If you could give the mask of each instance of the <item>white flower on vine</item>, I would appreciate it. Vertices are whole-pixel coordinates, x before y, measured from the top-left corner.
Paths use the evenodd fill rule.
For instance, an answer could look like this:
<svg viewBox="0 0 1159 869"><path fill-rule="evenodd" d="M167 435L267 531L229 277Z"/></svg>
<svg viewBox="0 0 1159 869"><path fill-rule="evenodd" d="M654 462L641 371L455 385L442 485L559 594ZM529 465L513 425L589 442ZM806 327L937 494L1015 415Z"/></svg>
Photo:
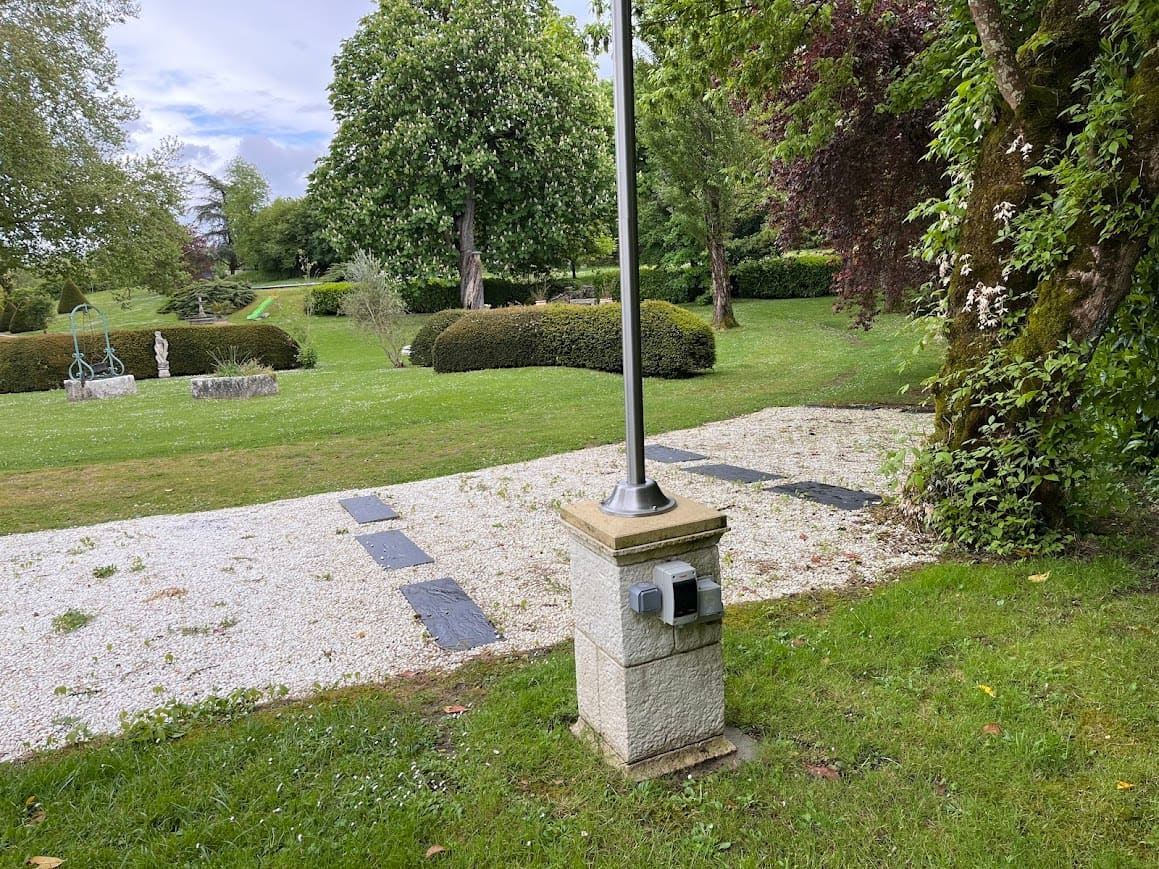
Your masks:
<svg viewBox="0 0 1159 869"><path fill-rule="evenodd" d="M966 277L972 272L971 261L971 254L963 254L960 258L960 272L961 276Z"/></svg>
<svg viewBox="0 0 1159 869"><path fill-rule="evenodd" d="M1006 305L1008 288L1000 283L994 286L988 286L980 281L968 293L963 312L976 312L980 329L992 329L997 327L1008 311Z"/></svg>
<svg viewBox="0 0 1159 869"><path fill-rule="evenodd" d="M1008 154L1012 154L1018 152L1024 161L1027 160L1033 151L1033 145L1026 141L1024 135L1020 132L1010 145L1006 152Z"/></svg>
<svg viewBox="0 0 1159 869"><path fill-rule="evenodd" d="M1003 224L1008 224L1014 216L1016 212L1016 205L1007 201L1003 201L994 206L993 213L994 220Z"/></svg>

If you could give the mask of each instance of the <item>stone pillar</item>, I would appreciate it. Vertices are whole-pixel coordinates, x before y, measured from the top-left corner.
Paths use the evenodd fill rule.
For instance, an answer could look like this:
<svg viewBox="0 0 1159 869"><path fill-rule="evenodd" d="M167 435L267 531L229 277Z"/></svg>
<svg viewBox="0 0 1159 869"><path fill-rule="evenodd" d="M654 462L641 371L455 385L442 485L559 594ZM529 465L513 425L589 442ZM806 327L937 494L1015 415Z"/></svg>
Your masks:
<svg viewBox="0 0 1159 869"><path fill-rule="evenodd" d="M693 566L699 576L719 577L718 541L728 528L725 515L693 501L677 498L678 508L658 516L639 518L616 517L603 513L595 501L564 506L561 514L570 538L572 606L575 625L575 648L579 718L574 731L595 743L609 762L639 780L666 774L729 755L737 749L724 735L724 681L720 621L672 627L653 615L640 615L629 608L629 587L636 583L651 583L654 566L677 559Z"/></svg>

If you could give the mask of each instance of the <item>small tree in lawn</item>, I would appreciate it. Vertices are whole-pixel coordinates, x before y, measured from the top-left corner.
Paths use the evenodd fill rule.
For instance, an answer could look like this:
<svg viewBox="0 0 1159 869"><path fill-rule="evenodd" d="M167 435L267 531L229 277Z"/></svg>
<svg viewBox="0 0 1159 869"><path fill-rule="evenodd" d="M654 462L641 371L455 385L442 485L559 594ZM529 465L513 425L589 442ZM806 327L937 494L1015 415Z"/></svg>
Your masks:
<svg viewBox="0 0 1159 869"><path fill-rule="evenodd" d="M351 291L343 299L341 306L342 313L349 318L362 330L373 336L379 343L392 367L403 368L402 350L403 344L402 332L403 318L407 311L396 281L389 277L381 262L369 253L359 250L345 266L345 273L352 286Z"/></svg>

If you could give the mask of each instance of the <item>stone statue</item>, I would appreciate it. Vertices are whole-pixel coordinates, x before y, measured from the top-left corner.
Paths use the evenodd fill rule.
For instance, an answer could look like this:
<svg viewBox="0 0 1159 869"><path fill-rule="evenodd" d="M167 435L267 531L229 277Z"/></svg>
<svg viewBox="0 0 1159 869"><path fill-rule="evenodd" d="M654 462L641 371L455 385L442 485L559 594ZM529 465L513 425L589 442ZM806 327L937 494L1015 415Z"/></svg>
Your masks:
<svg viewBox="0 0 1159 869"><path fill-rule="evenodd" d="M160 331L155 331L155 352L158 368L158 378L166 378L170 376L168 357L169 342L164 337Z"/></svg>

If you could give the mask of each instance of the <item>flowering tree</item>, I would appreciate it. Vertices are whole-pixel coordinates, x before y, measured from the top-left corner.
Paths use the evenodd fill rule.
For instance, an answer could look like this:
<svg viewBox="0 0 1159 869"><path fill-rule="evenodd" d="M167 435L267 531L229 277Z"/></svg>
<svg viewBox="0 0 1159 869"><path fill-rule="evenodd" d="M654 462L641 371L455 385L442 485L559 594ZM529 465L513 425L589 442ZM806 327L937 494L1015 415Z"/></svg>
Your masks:
<svg viewBox="0 0 1159 869"><path fill-rule="evenodd" d="M330 98L338 128L329 150L312 175L311 187L340 255L362 248L375 252L395 272L438 271L457 263L464 307L482 307L482 265L527 271L564 263L585 248L596 227L606 222L614 200L610 148L610 107L570 20L561 18L550 4L496 0L383 0L377 11L365 17L335 58Z"/></svg>

